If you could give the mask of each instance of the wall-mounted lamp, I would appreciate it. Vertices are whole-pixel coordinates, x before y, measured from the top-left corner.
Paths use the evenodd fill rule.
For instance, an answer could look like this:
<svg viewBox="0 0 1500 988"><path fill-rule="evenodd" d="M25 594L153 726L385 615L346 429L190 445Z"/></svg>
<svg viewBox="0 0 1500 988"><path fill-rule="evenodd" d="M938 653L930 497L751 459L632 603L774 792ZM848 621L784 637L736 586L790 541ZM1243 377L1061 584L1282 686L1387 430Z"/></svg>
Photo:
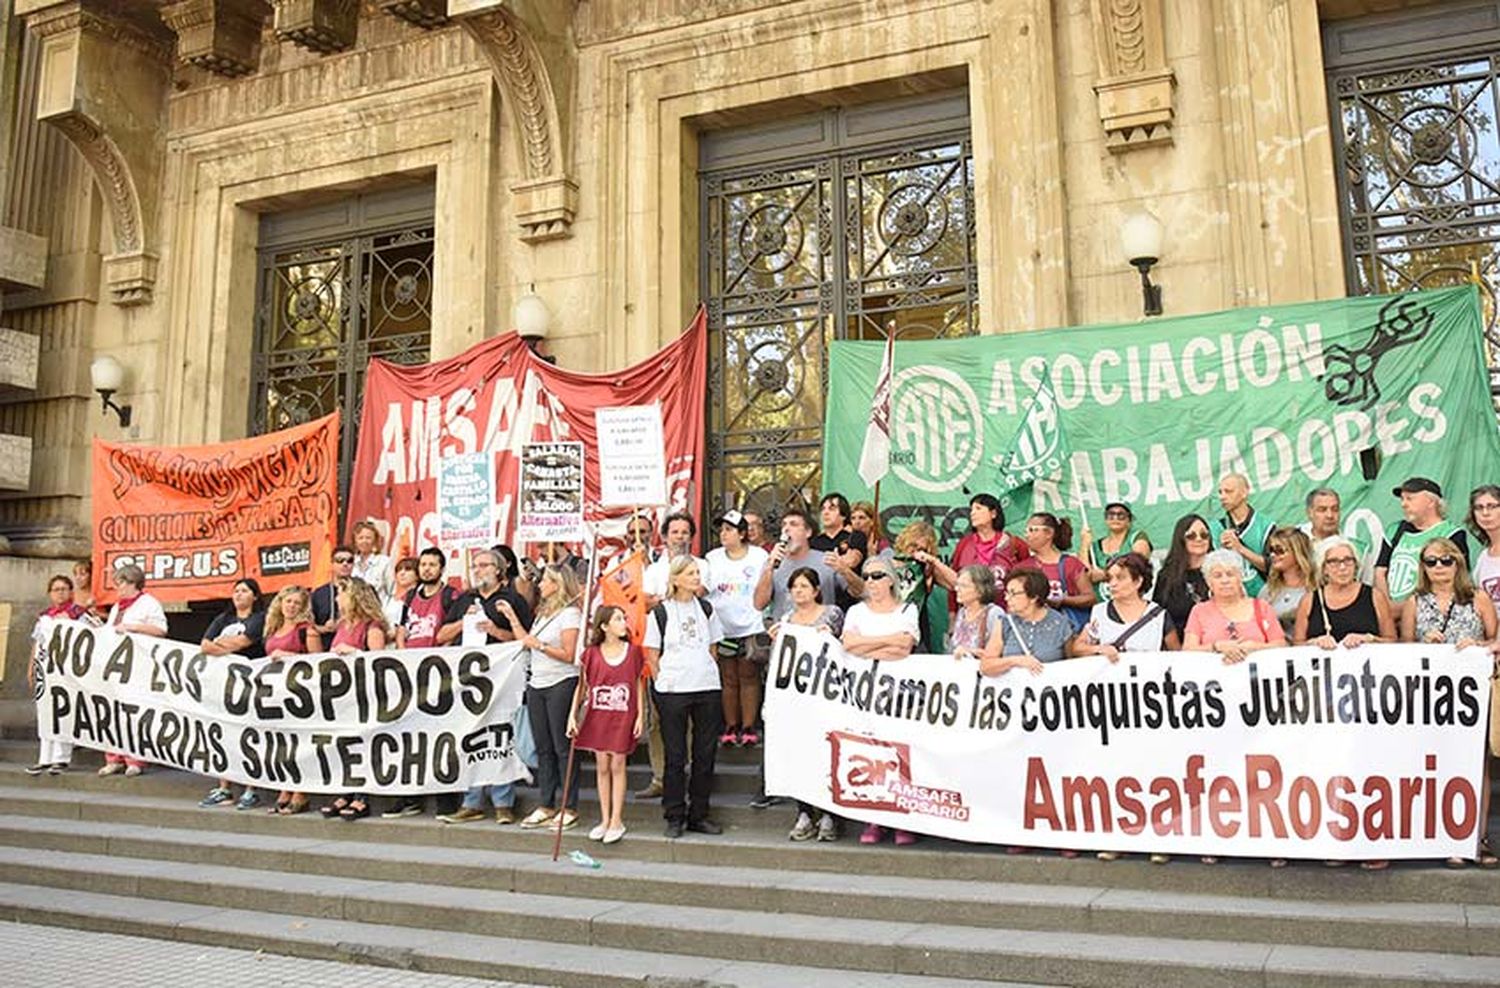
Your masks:
<svg viewBox="0 0 1500 988"><path fill-rule="evenodd" d="M515 330L531 351L542 359L550 363L556 363L556 358L545 352L545 342L549 334L551 323L551 315L545 301L534 292L534 285L529 285L527 293L519 297L513 306L512 319Z"/></svg>
<svg viewBox="0 0 1500 988"><path fill-rule="evenodd" d="M1148 274L1161 255L1164 234L1161 222L1151 212L1141 211L1127 216L1121 226L1121 241L1128 262L1140 272L1142 287L1144 310L1146 316L1162 315L1162 286L1152 284Z"/></svg>
<svg viewBox="0 0 1500 988"><path fill-rule="evenodd" d="M129 427L131 420L131 405L120 406L111 401L111 396L120 390L124 382L125 370L116 359L108 355L101 355L90 364L91 384L101 397L103 412L114 411L122 428Z"/></svg>

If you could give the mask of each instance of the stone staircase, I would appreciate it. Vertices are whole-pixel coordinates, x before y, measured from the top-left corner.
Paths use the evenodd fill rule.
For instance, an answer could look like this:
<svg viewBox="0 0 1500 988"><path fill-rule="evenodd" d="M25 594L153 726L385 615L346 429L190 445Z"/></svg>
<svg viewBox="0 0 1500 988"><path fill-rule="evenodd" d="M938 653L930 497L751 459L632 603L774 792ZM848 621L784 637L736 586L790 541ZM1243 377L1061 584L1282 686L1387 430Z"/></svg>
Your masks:
<svg viewBox="0 0 1500 988"><path fill-rule="evenodd" d="M959 985L1224 986L1500 985L1500 873L1408 864L1381 874L1303 864L1276 871L1259 862L1151 864L1134 858L1110 863L926 841L912 848L787 842L790 809L752 810L756 752L724 752L716 814L726 835L665 840L655 802L627 807L628 837L604 848L577 831L565 835L563 860L551 862L551 835L482 823L444 827L428 817L348 823L195 806L208 784L200 778L161 769L134 780L95 777L96 754L80 752L78 769L59 778L24 776L33 749L27 741L0 740L0 918L429 971L565 986L772 986L952 988ZM565 853L583 847L603 864L597 871L571 864ZM596 805L585 791L585 821Z"/></svg>

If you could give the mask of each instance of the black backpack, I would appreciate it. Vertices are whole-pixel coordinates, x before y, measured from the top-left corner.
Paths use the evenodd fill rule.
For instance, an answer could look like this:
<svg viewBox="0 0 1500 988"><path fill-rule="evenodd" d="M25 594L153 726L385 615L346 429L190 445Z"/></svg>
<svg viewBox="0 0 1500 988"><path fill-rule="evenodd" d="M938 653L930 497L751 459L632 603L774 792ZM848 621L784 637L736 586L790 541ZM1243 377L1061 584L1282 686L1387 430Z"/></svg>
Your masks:
<svg viewBox="0 0 1500 988"><path fill-rule="evenodd" d="M667 613L664 601L658 603L651 609L651 615L658 628L659 635L663 643L665 642L667 619ZM713 610L712 606L706 598L698 596L697 601L705 618L711 617Z"/></svg>
<svg viewBox="0 0 1500 988"><path fill-rule="evenodd" d="M444 582L440 586L439 596L441 617L440 622L445 618L452 605L458 598L459 594L448 583ZM403 627L408 621L411 604L420 590L420 584L411 589L404 599L400 623Z"/></svg>

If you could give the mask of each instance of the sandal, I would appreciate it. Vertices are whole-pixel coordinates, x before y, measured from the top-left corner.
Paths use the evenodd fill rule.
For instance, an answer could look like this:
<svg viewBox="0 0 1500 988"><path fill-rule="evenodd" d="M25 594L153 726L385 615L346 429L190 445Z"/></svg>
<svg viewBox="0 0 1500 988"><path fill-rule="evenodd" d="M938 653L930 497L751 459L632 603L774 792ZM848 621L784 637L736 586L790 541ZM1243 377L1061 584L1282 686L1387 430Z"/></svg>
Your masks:
<svg viewBox="0 0 1500 988"><path fill-rule="evenodd" d="M278 815L284 813L290 802L289 800L278 800L274 805L267 810L268 815Z"/></svg>
<svg viewBox="0 0 1500 988"><path fill-rule="evenodd" d="M1362 870L1373 872L1386 870L1390 867L1391 861L1383 859L1373 859L1360 862L1359 866Z"/></svg>
<svg viewBox="0 0 1500 988"><path fill-rule="evenodd" d="M347 804L339 813L340 818L347 822L352 822L370 816L369 804L361 800L355 800Z"/></svg>
<svg viewBox="0 0 1500 988"><path fill-rule="evenodd" d="M300 814L309 811L309 800L305 797L299 798L294 798L278 810L279 814L288 816Z"/></svg>
<svg viewBox="0 0 1500 988"><path fill-rule="evenodd" d="M1500 865L1500 859L1493 850L1489 835L1486 835L1480 839L1476 863L1480 868L1494 868Z"/></svg>
<svg viewBox="0 0 1500 988"><path fill-rule="evenodd" d="M339 797L335 801L320 808L319 812L325 818L330 819L341 816L343 811L350 805L350 801L343 797Z"/></svg>

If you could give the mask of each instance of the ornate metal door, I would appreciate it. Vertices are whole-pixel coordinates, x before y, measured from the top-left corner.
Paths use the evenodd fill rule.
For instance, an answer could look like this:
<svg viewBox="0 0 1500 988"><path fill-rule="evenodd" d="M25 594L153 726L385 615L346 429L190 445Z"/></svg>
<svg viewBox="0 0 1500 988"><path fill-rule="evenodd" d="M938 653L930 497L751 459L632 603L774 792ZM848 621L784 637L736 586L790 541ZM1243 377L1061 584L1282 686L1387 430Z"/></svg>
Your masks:
<svg viewBox="0 0 1500 988"><path fill-rule="evenodd" d="M707 505L729 504L774 515L782 506L816 504L820 489L827 345L833 339L927 338L973 334L978 324L972 156L968 133L966 92L855 110L837 110L784 123L705 137L700 175L703 212L702 276L708 310L710 356Z"/></svg>
<svg viewBox="0 0 1500 988"><path fill-rule="evenodd" d="M265 240L288 240L286 234L266 236L268 224L263 224L251 402L251 428L254 433L276 431L341 409L340 498L346 495L358 431L364 379L370 357L406 364L420 364L429 360L434 234L428 206L424 221L378 230L347 230L335 238L325 236L265 246ZM369 203L356 201L335 216L347 225L370 217Z"/></svg>
<svg viewBox="0 0 1500 988"><path fill-rule="evenodd" d="M1493 361L1499 341L1494 289L1500 274L1500 132L1500 2L1485 0L1334 23L1324 33L1349 291L1356 293L1384 293L1464 283L1478 273Z"/></svg>

